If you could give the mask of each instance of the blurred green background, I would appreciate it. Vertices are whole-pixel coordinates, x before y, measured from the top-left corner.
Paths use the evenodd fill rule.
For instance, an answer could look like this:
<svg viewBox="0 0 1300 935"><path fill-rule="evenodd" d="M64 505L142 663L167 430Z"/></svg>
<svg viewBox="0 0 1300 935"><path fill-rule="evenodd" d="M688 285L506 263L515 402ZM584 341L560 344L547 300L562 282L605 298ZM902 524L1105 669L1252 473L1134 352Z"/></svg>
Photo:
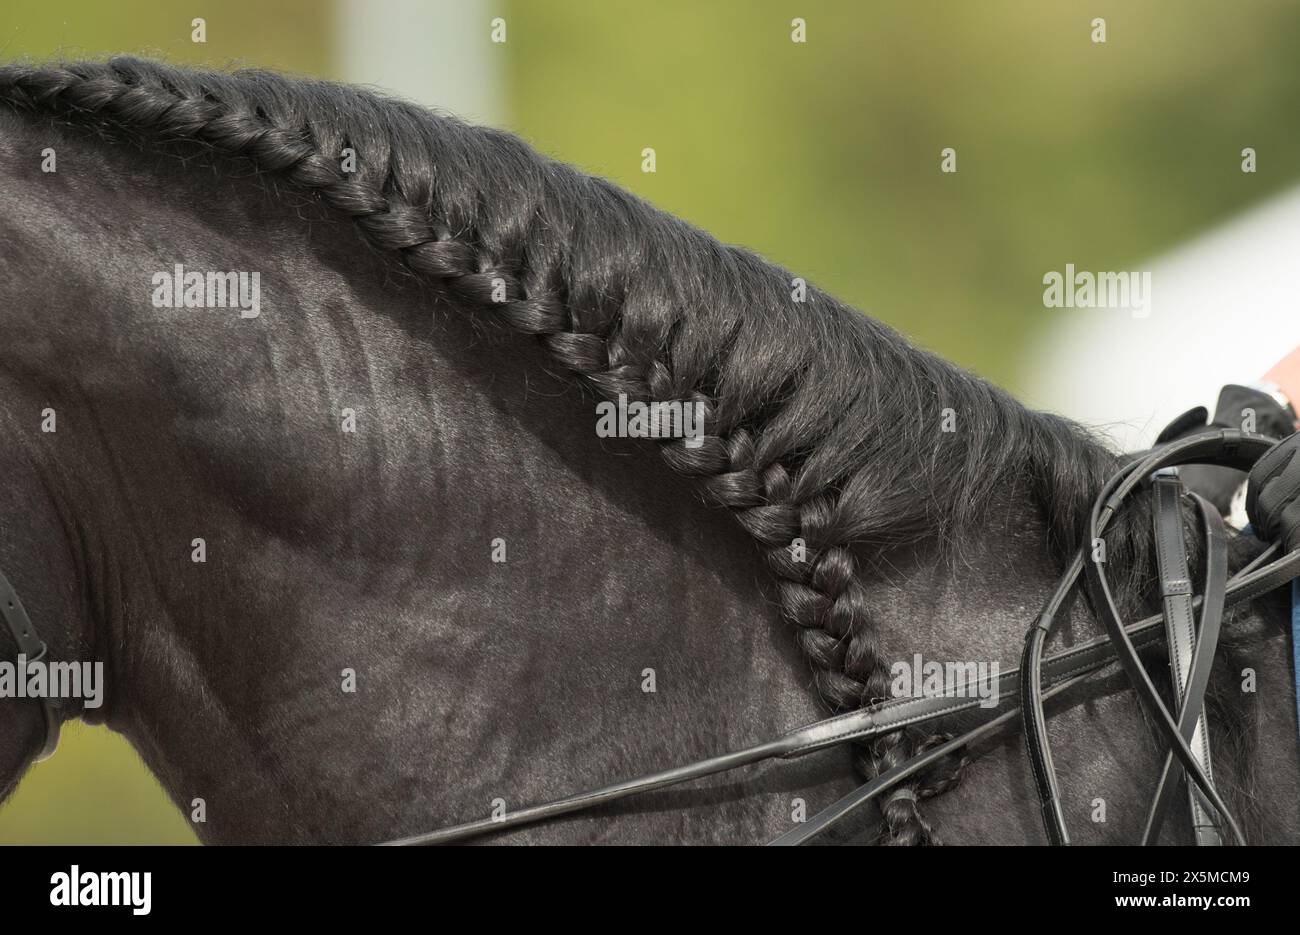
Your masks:
<svg viewBox="0 0 1300 935"><path fill-rule="evenodd" d="M635 2L631 0L446 0L206 0L182 5L156 0L7 0L0 8L0 60L97 57L120 51L216 66L255 65L391 88L406 96L512 129L547 154L610 178L724 239L753 248L961 364L1017 391L1028 340L1044 326L1041 276L1067 256L1082 269L1124 269L1290 186L1299 174L1300 5L1284 0L1213 0L917 2ZM105 730L71 729L57 758L34 769L0 813L0 842L189 842L195 837L125 741ZM1240 150L1248 145L1265 154L1255 175L1240 172ZM938 171L944 147L957 150L957 173ZM207 43L192 43L190 20L207 20ZM791 42L791 19L807 20L807 43ZM657 150L657 173L641 172L642 148ZM1093 18L1106 19L1106 43L1091 42ZM494 17L506 21L506 42L490 41Z"/></svg>

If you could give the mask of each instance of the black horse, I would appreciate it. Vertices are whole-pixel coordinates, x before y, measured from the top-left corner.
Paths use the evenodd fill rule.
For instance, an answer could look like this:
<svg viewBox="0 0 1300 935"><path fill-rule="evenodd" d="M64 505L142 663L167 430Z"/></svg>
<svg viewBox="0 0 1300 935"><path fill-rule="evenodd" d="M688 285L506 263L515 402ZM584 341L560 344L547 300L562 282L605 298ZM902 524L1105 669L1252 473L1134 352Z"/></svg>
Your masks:
<svg viewBox="0 0 1300 935"><path fill-rule="evenodd" d="M897 663L921 658L1014 666L1025 629L1085 529L1089 504L1120 460L1065 419L1034 412L761 258L718 242L611 185L540 157L515 138L349 88L254 73L218 75L121 58L105 64L0 67L0 561L56 658L105 664L105 705L78 714L126 734L206 842L380 842L742 746L807 721L892 696ZM854 770L875 776L937 741L923 728L670 790L497 838L541 842L748 842L769 839L855 786ZM1254 841L1300 840L1300 777L1283 606L1269 598L1233 615L1216 665L1210 718L1217 783ZM1049 703L1065 811L1080 842L1127 841L1139 836L1164 751L1118 669ZM896 787L846 834L891 843L1042 842L1034 782L1015 731L1003 731ZM1139 507L1106 536L1126 613L1157 607L1149 512ZM697 406L706 431L647 440L603 437L596 401ZM0 706L0 793L8 793L42 744L41 706L8 698ZM1054 646L1100 632L1081 605ZM1163 840L1190 840L1188 817L1176 817ZM1236 538L1233 565L1255 554L1247 537ZM0 630L0 660L17 652Z"/></svg>

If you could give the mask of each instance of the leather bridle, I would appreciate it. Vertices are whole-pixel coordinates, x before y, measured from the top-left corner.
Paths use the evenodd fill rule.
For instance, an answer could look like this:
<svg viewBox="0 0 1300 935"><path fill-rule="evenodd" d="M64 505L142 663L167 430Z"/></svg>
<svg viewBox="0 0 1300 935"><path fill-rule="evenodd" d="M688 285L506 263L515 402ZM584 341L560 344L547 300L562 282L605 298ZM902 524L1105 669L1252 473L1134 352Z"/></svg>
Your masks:
<svg viewBox="0 0 1300 935"><path fill-rule="evenodd" d="M1197 844L1219 844L1225 829L1235 842L1244 843L1242 832L1213 784L1202 704L1225 610L1258 597L1300 576L1300 549L1285 536L1290 552L1274 541L1240 572L1228 578L1226 533L1217 509L1192 493L1204 541L1204 582L1199 595L1192 594L1181 512L1182 486L1170 469L1195 462L1249 471L1269 453L1288 446L1300 453L1300 435L1279 442L1264 436L1222 428L1169 443L1122 466L1098 496L1091 511L1088 540L1076 553L1026 637L1021 666L982 679L978 690L952 695L895 698L810 724L754 746L501 815L386 842L391 845L442 844L465 840L585 810L643 793L772 759L793 759L853 741L868 740L914 725L939 723L985 711L986 721L882 773L770 843L792 846L809 842L858 809L948 755L1001 728L1022 720L1048 837L1055 845L1069 842L1046 726L1045 703L1119 661L1168 747L1142 841L1153 843L1182 776L1186 774ZM1132 624L1123 622L1107 579L1103 535L1132 494L1146 485L1153 491L1153 515L1162 584L1163 611ZM1044 656L1046 643L1082 580L1106 634ZM6 577L0 572L0 609L20 650L30 660L45 658L47 651ZM1163 640L1169 647L1177 702L1172 711L1163 703L1138 652ZM50 756L57 744L60 720L56 704L42 699L47 734L40 757ZM1300 489L1271 497L1274 509L1293 509ZM1252 490L1281 476L1281 467L1265 476L1251 475ZM1287 483L1300 488L1294 473Z"/></svg>
<svg viewBox="0 0 1300 935"><path fill-rule="evenodd" d="M1044 715L1040 667L1043 648L1081 576L1085 576L1091 604L1105 626L1108 641L1169 748L1142 841L1150 844L1157 835L1167 807L1173 756L1196 788L1191 794L1191 810L1199 844L1219 843L1217 827L1207 821L1205 805L1229 828L1236 843L1245 843L1244 836L1212 783L1202 707L1228 592L1226 535L1220 513L1200 496L1191 494L1201 521L1205 542L1205 583L1200 600L1200 628L1190 624L1194 604L1182 528L1181 485L1168 469L1193 462L1248 470L1275 444L1270 438L1221 429L1173 442L1126 466L1111 479L1092 506L1087 540L1072 560L1026 638L1021 667L1021 699L1028 751L1039 793L1045 827L1052 844L1069 844ZM1155 534L1161 577L1166 640L1180 695L1177 718L1166 708L1124 627L1106 576L1106 562L1089 555L1129 495L1143 482L1153 485ZM1268 567L1290 571L1294 553ZM1199 728L1201 742L1194 751L1190 743Z"/></svg>
<svg viewBox="0 0 1300 935"><path fill-rule="evenodd" d="M15 590L6 576L0 570L0 612L17 644L19 657L25 657L27 664L44 660L48 653L48 646L39 636ZM52 755L57 748L61 730L61 719L58 700L45 697L40 699L45 728L45 734L41 750L35 759L42 760Z"/></svg>

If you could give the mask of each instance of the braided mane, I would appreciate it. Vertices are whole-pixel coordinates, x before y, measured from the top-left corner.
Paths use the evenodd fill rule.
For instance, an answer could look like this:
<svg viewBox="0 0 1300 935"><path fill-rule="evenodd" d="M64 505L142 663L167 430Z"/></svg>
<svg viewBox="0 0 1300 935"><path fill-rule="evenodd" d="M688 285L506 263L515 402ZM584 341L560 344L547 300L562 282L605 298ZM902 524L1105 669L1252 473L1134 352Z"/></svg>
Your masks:
<svg viewBox="0 0 1300 935"><path fill-rule="evenodd" d="M792 274L664 214L610 183L541 157L509 133L473 126L347 86L289 79L265 72L208 73L119 57L106 63L0 67L0 101L20 112L157 147L196 143L288 182L350 217L366 241L401 261L470 313L536 336L549 355L606 398L703 404L706 436L697 448L678 438L655 443L671 468L696 479L706 498L727 508L763 549L782 608L814 670L818 691L834 711L856 708L888 694L888 674L855 556L923 542L952 543L982 520L996 493L1014 485L1041 508L1058 551L1077 541L1081 510L1113 464L1113 458L1065 420L1030 412L989 384L907 344L899 335L810 286L800 302ZM916 796L939 788L916 785L900 790L882 808L892 843L927 843L934 835L917 810ZM869 776L905 760L922 740L897 734L856 751L857 766ZM356 151L356 172L343 170L344 149ZM792 546L800 538L807 547L802 561Z"/></svg>

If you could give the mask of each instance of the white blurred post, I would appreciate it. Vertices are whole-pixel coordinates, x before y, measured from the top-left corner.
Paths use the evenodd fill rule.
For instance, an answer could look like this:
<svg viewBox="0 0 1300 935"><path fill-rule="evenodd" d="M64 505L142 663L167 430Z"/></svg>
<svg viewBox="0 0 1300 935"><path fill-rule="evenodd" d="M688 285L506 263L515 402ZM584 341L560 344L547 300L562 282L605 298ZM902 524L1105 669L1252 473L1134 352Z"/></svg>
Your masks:
<svg viewBox="0 0 1300 935"><path fill-rule="evenodd" d="M478 0L333 0L334 55L339 75L344 81L385 89L414 102L455 114L470 122L501 126L506 118L501 64L506 50L490 41L492 18L507 15L506 4Z"/></svg>

